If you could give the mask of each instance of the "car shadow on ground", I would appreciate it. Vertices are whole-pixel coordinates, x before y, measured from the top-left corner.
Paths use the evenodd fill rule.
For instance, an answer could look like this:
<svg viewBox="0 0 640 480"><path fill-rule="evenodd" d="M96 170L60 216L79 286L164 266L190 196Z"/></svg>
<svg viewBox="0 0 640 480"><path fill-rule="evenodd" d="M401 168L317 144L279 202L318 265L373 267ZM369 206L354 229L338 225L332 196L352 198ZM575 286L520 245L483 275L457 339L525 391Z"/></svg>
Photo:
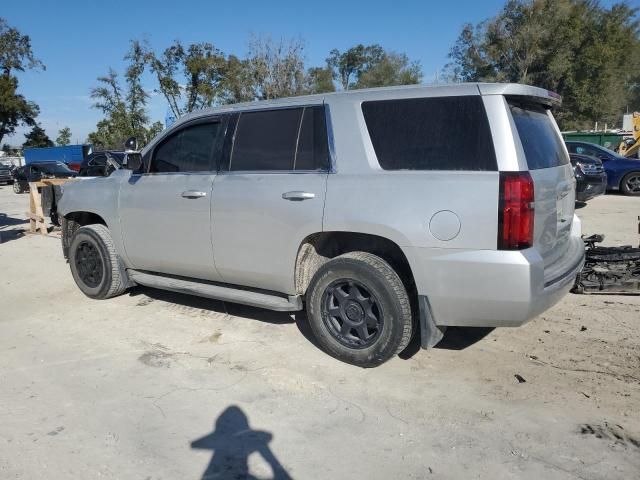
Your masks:
<svg viewBox="0 0 640 480"><path fill-rule="evenodd" d="M16 218L7 216L5 213L0 213L0 244L6 243L10 241L15 240L24 236L25 228L12 228L20 225L28 224L28 220L24 219Z"/></svg>
<svg viewBox="0 0 640 480"><path fill-rule="evenodd" d="M0 228L5 228L11 226L19 225L23 224L28 223L28 219L23 219L6 216L8 215L4 213L0 213Z"/></svg>
<svg viewBox="0 0 640 480"><path fill-rule="evenodd" d="M255 479L259 478L250 473L248 461L250 455L257 453L270 466L273 480L288 480L292 478L274 454L268 444L273 440L273 434L267 431L252 430L247 417L240 407L233 405L225 409L215 421L213 432L203 437L193 441L190 445L192 449L209 450L213 451L213 455L201 478L206 479L222 478L229 479Z"/></svg>
<svg viewBox="0 0 640 480"><path fill-rule="evenodd" d="M447 350L463 350L482 340L494 330L494 328L488 327L448 327L442 340L433 348ZM398 355L402 360L408 360L421 350L419 335L414 335L408 346Z"/></svg>
<svg viewBox="0 0 640 480"><path fill-rule="evenodd" d="M272 324L290 324L294 323L302 335L317 348L321 349L309 325L305 311L295 312L282 312L274 311L201 297L142 286L138 286L130 290L130 296L144 295L149 298L194 309L212 311Z"/></svg>
<svg viewBox="0 0 640 480"><path fill-rule="evenodd" d="M295 312L281 312L273 311L185 294L146 287L138 286L129 291L130 296L144 295L149 298L194 309L216 312L273 324L289 324L294 323L303 336L316 347L322 350L311 329L305 311ZM495 329L491 328L468 327L448 327L443 340L433 348L451 350L463 350L480 341ZM408 360L420 351L420 335L415 334L406 349L399 354L400 359Z"/></svg>

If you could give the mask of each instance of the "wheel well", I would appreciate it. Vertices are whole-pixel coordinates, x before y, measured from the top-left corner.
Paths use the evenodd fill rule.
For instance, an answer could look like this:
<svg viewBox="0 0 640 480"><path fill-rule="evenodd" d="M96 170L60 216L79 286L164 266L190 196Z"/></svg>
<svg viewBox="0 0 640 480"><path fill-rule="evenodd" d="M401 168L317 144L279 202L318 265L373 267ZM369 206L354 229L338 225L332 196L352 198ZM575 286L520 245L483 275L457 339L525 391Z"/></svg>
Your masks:
<svg viewBox="0 0 640 480"><path fill-rule="evenodd" d="M624 178L630 174L636 174L640 173L640 171L632 170L624 173L620 176L619 184L619 188L622 189L623 183Z"/></svg>
<svg viewBox="0 0 640 480"><path fill-rule="evenodd" d="M69 246L74 233L80 227L93 224L101 224L109 227L101 216L91 212L71 212L65 216L61 223L62 237L62 242L63 254L65 258L68 258Z"/></svg>
<svg viewBox="0 0 640 480"><path fill-rule="evenodd" d="M295 270L295 284L297 293L305 294L311 280L320 267L329 260L345 253L355 251L363 251L379 256L390 264L398 274L403 282L411 298L416 298L416 289L413 275L408 260L398 245L389 239L375 235L352 232L324 232L311 235L304 240L299 248Z"/></svg>
<svg viewBox="0 0 640 480"><path fill-rule="evenodd" d="M79 226L83 226L93 224L101 224L107 226L107 225L103 218L96 214L91 212L71 212L65 216L65 220L75 222Z"/></svg>

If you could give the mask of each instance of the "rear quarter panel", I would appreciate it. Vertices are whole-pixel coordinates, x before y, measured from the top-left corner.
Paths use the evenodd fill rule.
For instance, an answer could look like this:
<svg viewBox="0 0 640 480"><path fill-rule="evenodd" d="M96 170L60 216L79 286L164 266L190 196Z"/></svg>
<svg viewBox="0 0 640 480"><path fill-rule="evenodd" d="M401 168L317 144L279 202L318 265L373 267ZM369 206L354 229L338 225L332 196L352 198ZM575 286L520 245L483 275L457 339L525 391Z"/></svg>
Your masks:
<svg viewBox="0 0 640 480"><path fill-rule="evenodd" d="M328 176L326 201L323 227L324 231L351 231L378 235L390 239L400 246L413 246L418 247L495 249L497 241L498 172L438 171L385 171L379 165L368 132L361 109L361 102L356 96L354 100L329 103L336 155L335 173ZM460 225L459 232L451 240L440 240L430 232L431 218L440 211L452 212L458 218Z"/></svg>

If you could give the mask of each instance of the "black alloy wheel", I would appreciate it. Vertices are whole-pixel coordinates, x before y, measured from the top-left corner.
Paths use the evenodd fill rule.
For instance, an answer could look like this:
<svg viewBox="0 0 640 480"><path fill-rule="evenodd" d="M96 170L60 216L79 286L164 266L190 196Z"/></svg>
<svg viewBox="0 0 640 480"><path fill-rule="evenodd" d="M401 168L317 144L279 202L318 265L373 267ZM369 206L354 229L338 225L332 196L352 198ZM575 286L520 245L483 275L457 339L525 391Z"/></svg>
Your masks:
<svg viewBox="0 0 640 480"><path fill-rule="evenodd" d="M89 288L95 288L99 286L102 280L104 273L103 261L98 250L95 245L87 241L83 241L78 245L75 260L76 268L80 278Z"/></svg>
<svg viewBox="0 0 640 480"><path fill-rule="evenodd" d="M333 282L324 291L322 303L322 315L323 321L328 331L338 342L347 347L355 349L367 348L375 343L382 331L384 323L384 316L379 300L366 287L357 281L341 279Z"/></svg>

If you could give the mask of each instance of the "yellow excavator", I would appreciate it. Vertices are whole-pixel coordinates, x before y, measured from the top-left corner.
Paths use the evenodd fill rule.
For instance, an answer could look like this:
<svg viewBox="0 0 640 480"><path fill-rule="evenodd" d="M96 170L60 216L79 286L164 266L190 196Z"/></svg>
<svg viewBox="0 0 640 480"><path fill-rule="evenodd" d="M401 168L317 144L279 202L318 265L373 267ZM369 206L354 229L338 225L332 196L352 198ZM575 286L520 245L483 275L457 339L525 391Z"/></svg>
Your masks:
<svg viewBox="0 0 640 480"><path fill-rule="evenodd" d="M634 112L632 115L632 136L625 139L621 142L618 148L618 152L619 154L629 158L638 158L638 153L640 150L640 112Z"/></svg>

